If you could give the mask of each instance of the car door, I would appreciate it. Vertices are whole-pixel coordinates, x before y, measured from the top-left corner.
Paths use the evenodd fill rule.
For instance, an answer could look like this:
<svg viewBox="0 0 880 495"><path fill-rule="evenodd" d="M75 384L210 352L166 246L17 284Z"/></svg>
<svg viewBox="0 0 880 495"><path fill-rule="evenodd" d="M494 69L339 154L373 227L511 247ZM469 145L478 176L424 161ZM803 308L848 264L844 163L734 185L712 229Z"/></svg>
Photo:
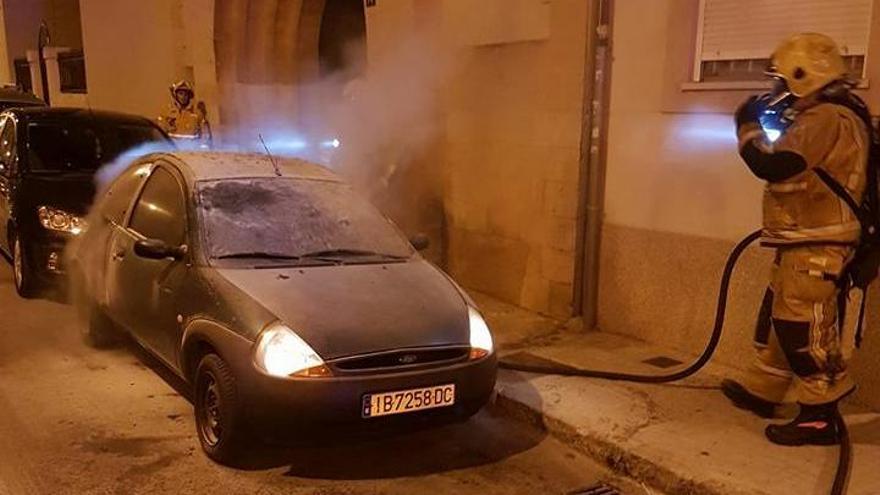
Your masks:
<svg viewBox="0 0 880 495"><path fill-rule="evenodd" d="M8 241L8 225L11 218L11 210L13 203L12 195L15 187L16 162L15 145L15 121L6 114L2 114L0 118L0 244L7 253L12 253Z"/></svg>
<svg viewBox="0 0 880 495"><path fill-rule="evenodd" d="M152 163L148 161L134 164L117 176L105 189L99 188L99 193L96 199L93 212L89 220L97 223L81 234L82 240L72 252L85 277L86 289L100 307L105 309L110 308L111 296L116 294L109 290L108 276L109 255L113 239L124 231L131 207L136 200L143 183L152 170Z"/></svg>
<svg viewBox="0 0 880 495"><path fill-rule="evenodd" d="M116 320L130 330L136 339L169 363L173 362L178 332L178 294L189 269L186 259L180 260L169 258L157 260L138 256L133 249L138 240L158 239L170 246L186 245L186 203L183 182L168 164L155 167L143 188L125 227L116 228L110 242L108 269L108 289L112 295L110 299L111 310Z"/></svg>

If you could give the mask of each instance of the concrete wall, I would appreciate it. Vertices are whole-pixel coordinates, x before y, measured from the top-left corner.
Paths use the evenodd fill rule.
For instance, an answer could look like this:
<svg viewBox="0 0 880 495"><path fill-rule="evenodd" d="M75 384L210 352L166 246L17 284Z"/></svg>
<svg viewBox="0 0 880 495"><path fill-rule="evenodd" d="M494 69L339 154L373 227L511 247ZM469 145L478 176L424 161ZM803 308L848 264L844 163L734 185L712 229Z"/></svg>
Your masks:
<svg viewBox="0 0 880 495"><path fill-rule="evenodd" d="M449 236L448 260L451 273L463 284L529 309L562 317L570 317L573 288L575 233L576 229L578 164L588 2L581 0L554 0L550 4L548 37L535 41L459 47L455 58L461 63L455 76L449 83L447 96L445 153L447 231ZM445 19L449 32L474 23L450 16Z"/></svg>
<svg viewBox="0 0 880 495"><path fill-rule="evenodd" d="M615 2L614 45L606 200L606 219L602 240L599 329L625 334L695 352L702 349L712 325L719 276L726 256L735 241L761 225L760 198L762 183L751 176L737 155L731 114L735 104L753 91L681 92L679 75L689 72L697 0L630 0ZM754 318L769 272L771 252L754 247L743 262L732 288L728 322L718 358L731 365L743 366L752 360L751 338ZM855 360L854 372L861 382L860 400L880 407L880 378L875 357L880 348L880 340L868 334L867 346ZM878 322L876 290L870 311L870 320Z"/></svg>

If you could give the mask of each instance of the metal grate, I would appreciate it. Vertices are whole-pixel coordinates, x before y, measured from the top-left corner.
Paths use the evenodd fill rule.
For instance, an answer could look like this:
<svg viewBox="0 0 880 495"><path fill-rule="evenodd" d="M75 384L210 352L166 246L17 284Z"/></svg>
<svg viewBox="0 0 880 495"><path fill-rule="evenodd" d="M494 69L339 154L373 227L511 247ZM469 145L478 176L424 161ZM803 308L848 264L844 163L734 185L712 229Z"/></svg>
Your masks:
<svg viewBox="0 0 880 495"><path fill-rule="evenodd" d="M466 347L458 347L454 348L406 350L396 351L343 359L333 363L336 368L346 371L363 371L410 366L418 366L449 363L467 359L470 349Z"/></svg>
<svg viewBox="0 0 880 495"><path fill-rule="evenodd" d="M615 488L609 485L602 483L598 483L589 487L573 491L568 493L568 495L621 495L621 493Z"/></svg>

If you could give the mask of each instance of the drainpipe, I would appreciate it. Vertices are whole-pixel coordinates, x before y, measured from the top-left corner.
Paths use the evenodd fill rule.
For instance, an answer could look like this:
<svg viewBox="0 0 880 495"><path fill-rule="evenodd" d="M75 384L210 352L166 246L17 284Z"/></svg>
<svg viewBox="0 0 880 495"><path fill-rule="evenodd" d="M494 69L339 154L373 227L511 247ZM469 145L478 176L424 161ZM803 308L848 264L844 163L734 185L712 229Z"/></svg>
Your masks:
<svg viewBox="0 0 880 495"><path fill-rule="evenodd" d="M610 86L611 50L611 19L613 0L593 0L590 4L587 35L586 57L584 74L583 105L579 169L579 192L578 217L580 222L576 244L576 271L575 275L574 314L582 317L584 330L591 330L596 327L598 315L599 263L602 217L603 218L606 159L607 155L607 129Z"/></svg>
<svg viewBox="0 0 880 495"><path fill-rule="evenodd" d="M38 38L38 59L44 100L47 105L51 105L50 98L50 92L48 82L47 66L44 51L45 47L49 45L50 41L50 36L48 26L45 20L40 23Z"/></svg>

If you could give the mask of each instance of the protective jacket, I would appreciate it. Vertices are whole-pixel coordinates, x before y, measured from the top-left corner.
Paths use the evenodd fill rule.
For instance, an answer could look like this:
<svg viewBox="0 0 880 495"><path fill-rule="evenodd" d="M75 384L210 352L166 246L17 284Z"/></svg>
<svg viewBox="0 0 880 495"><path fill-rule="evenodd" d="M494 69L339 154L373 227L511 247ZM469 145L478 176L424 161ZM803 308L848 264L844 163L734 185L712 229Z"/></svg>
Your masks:
<svg viewBox="0 0 880 495"><path fill-rule="evenodd" d="M212 138L209 124L204 113L196 106L194 102L190 102L186 107L181 107L176 104L171 104L163 115L159 117L158 121L160 125L172 138L181 139L190 139L210 142Z"/></svg>
<svg viewBox="0 0 880 495"><path fill-rule="evenodd" d="M861 225L850 207L822 181L815 171L820 167L844 187L857 202L861 201L865 191L867 158L869 151L869 135L862 120L850 109L838 104L821 103L800 112L791 125L774 144L769 142L759 123L751 122L739 127L740 154L753 173L767 182L763 197L764 244L774 246L791 246L820 243L839 244L857 244L861 233Z"/></svg>

